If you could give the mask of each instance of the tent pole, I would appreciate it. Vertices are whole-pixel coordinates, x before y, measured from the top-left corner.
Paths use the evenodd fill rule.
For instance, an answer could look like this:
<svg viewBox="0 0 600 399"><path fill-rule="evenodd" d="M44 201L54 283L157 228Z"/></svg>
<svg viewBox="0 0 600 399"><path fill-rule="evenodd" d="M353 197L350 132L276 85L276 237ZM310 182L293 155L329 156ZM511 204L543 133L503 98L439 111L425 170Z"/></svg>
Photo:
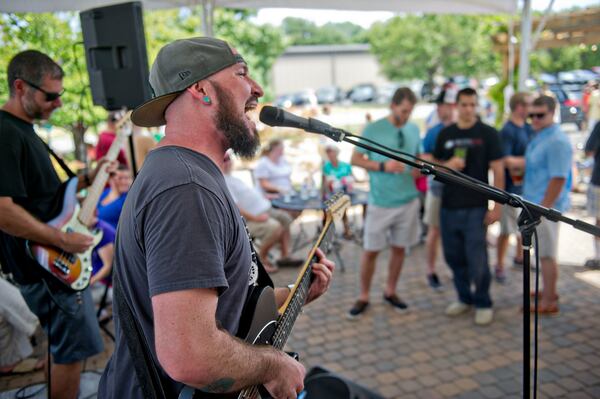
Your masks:
<svg viewBox="0 0 600 399"><path fill-rule="evenodd" d="M514 75L515 63L514 28L514 21L512 15L509 17L508 36L509 34L508 43L508 85L514 89Z"/></svg>
<svg viewBox="0 0 600 399"><path fill-rule="evenodd" d="M203 27L204 35L208 37L213 37L214 35L213 27L214 17L214 0L202 0L203 14L202 12L203 23Z"/></svg>
<svg viewBox="0 0 600 399"><path fill-rule="evenodd" d="M531 16L531 0L523 0L523 6L521 28L520 62L519 63L519 78L518 91L526 91L526 81L529 76L529 52L531 40L532 21Z"/></svg>
<svg viewBox="0 0 600 399"><path fill-rule="evenodd" d="M534 50L540 37L543 30L547 21L553 6L554 2L554 0L550 0L550 1L541 20L540 20L536 30L531 39L531 44L529 49Z"/></svg>

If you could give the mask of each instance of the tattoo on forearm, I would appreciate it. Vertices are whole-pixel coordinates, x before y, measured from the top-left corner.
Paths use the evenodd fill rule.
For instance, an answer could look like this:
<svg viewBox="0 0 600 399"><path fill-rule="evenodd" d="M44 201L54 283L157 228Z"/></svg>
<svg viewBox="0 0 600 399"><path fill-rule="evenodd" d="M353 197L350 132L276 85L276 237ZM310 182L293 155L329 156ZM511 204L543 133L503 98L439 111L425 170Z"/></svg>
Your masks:
<svg viewBox="0 0 600 399"><path fill-rule="evenodd" d="M214 381L206 386L201 388L202 391L212 393L224 393L229 391L233 386L235 382L233 378L221 378L221 379Z"/></svg>

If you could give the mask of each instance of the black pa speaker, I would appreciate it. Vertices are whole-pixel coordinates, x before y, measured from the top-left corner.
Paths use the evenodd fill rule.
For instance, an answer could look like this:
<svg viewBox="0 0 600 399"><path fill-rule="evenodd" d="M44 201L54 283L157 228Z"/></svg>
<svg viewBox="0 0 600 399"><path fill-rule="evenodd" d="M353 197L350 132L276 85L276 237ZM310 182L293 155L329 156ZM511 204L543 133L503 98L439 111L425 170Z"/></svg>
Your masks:
<svg viewBox="0 0 600 399"><path fill-rule="evenodd" d="M140 2L131 2L87 10L80 13L80 17L91 90L94 104L99 105L108 110L115 110L123 108L132 109L151 98L150 88L148 81L148 64L142 12L142 6Z"/></svg>
<svg viewBox="0 0 600 399"><path fill-rule="evenodd" d="M339 375L320 367L313 367L307 374L304 381L304 390L305 392L304 399L384 399L382 396L368 389L346 379Z"/></svg>

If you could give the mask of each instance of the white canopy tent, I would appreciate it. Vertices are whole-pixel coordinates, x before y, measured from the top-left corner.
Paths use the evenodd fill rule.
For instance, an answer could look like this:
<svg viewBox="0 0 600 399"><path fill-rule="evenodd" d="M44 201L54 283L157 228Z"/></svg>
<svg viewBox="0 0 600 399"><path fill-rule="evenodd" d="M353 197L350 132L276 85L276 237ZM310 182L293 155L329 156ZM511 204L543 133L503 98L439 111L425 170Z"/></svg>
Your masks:
<svg viewBox="0 0 600 399"><path fill-rule="evenodd" d="M423 0L419 1L409 0L274 0L141 0L146 8L161 8L193 6L207 3L214 7L250 8L254 9L265 8L292 8L376 11L410 12L446 13L515 13L517 0ZM0 0L0 12L53 12L58 11L81 10L124 2L117 0Z"/></svg>
<svg viewBox="0 0 600 399"><path fill-rule="evenodd" d="M418 1L410 0L140 0L146 9L203 6L203 25L204 33L208 36L213 36L213 12L216 7L247 8L253 9L270 8L338 9L343 10L376 11L385 11L411 13L427 13L496 14L501 13L516 14L518 0L422 0ZM121 0L0 0L0 12L50 12L82 10L125 2ZM529 72L529 50L535 46L531 44L531 0L522 0L523 4L522 13L522 42L526 44L520 46L520 59L519 90L524 89Z"/></svg>

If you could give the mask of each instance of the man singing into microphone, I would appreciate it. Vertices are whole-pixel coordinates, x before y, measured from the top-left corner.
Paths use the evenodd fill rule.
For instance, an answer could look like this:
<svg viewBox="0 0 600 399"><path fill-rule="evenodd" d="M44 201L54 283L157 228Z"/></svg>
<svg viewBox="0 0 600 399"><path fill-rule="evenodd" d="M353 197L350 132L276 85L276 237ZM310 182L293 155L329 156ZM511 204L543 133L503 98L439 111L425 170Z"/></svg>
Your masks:
<svg viewBox="0 0 600 399"><path fill-rule="evenodd" d="M383 297L384 301L401 313L409 308L396 294L396 288L400 275L405 255L405 248L417 244L420 234L418 193L414 181L414 171L408 166L379 154L358 147L351 157L351 164L368 169L370 180L370 188L364 235L364 250L361 261L361 279L360 296L348 313L349 319L354 319L362 315L368 307L370 287L378 254L389 245L391 249L387 282ZM367 125L362 135L383 145L415 155L420 152L420 142L419 129L415 124L408 121L416 102L416 96L409 88L403 87L395 92L390 106L391 112L389 116Z"/></svg>
<svg viewBox="0 0 600 399"><path fill-rule="evenodd" d="M137 341L123 331L132 322L125 317L128 307L137 322L149 357L148 366L155 367L166 397L175 398L184 384L214 394L236 391L249 386L264 385L273 398L295 398L303 388L304 369L301 364L283 352L271 347L249 345L236 338L242 311L250 286L265 276L253 260L249 239L239 212L228 190L222 173L225 153L229 147L240 156L253 156L259 144L256 126L245 113L256 107L263 88L250 78L245 60L225 42L214 38L201 37L174 41L161 49L152 67L150 81L155 97L136 109L131 116L136 125L147 127L166 125L165 136L156 149L150 152L126 199L119 223L115 252L116 298L115 349L100 382L99 398L147 398L147 387L136 373L140 369L139 358L130 348ZM309 289L308 302L323 294L329 286L334 265L318 250L318 261L313 266L314 279ZM276 288L276 306L280 307L290 292L288 288ZM125 307L120 305L119 285L121 289Z"/></svg>

